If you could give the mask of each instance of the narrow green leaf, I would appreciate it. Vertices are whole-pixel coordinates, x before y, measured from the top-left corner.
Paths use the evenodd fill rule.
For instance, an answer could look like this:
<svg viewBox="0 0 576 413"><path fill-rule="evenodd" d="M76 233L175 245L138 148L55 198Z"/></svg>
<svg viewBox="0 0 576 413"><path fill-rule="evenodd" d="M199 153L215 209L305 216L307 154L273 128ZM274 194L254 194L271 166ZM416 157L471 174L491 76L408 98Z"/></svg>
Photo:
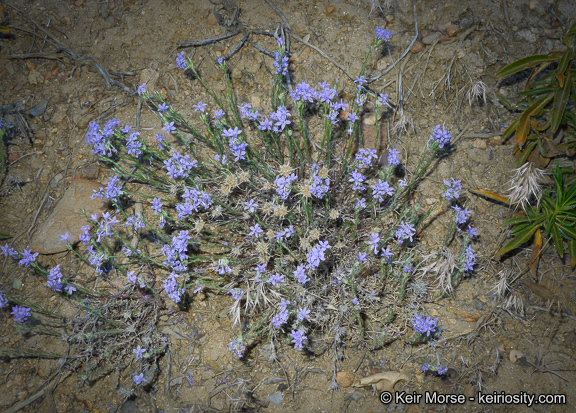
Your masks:
<svg viewBox="0 0 576 413"><path fill-rule="evenodd" d="M562 238L558 229L556 225L552 225L551 230L551 234L555 245L559 256L561 257L559 258L563 258L564 254L564 252L562 242Z"/></svg>
<svg viewBox="0 0 576 413"><path fill-rule="evenodd" d="M496 74L497 77L506 77L518 72L538 65L542 63L558 60L558 56L550 54L552 55L535 55L526 57L518 60L505 67Z"/></svg>
<svg viewBox="0 0 576 413"><path fill-rule="evenodd" d="M568 48L572 48L573 38L576 34L576 21L575 21L570 28L566 33L564 37L564 43Z"/></svg>
<svg viewBox="0 0 576 413"><path fill-rule="evenodd" d="M509 125L503 133L502 136L502 142L505 142L509 137L513 135L516 129L519 122L519 118L517 118Z"/></svg>
<svg viewBox="0 0 576 413"><path fill-rule="evenodd" d="M576 229L562 224L558 224L559 229L563 234L565 239L575 239L576 241Z"/></svg>
<svg viewBox="0 0 576 413"><path fill-rule="evenodd" d="M556 70L557 73L560 74L565 73L567 68L568 68L572 55L572 51L570 48L565 51L564 52Z"/></svg>
<svg viewBox="0 0 576 413"><path fill-rule="evenodd" d="M572 267L576 266L576 240L569 240L568 242L568 246L569 258L570 266Z"/></svg>
<svg viewBox="0 0 576 413"><path fill-rule="evenodd" d="M507 253L511 251L525 243L529 241L532 236L539 226L537 225L530 228L523 233L519 234L515 237L507 244L499 250L496 254L496 259Z"/></svg>
<svg viewBox="0 0 576 413"><path fill-rule="evenodd" d="M555 134L561 124L562 118L568 102L570 96L571 82L572 79L569 71L566 77L564 85L556 91L553 104L552 115L551 120L552 132Z"/></svg>
<svg viewBox="0 0 576 413"><path fill-rule="evenodd" d="M12 238L12 236L7 234L1 233L0 234L0 240L3 240Z"/></svg>
<svg viewBox="0 0 576 413"><path fill-rule="evenodd" d="M554 92L557 89L553 87L543 87L541 88L533 88L529 90L521 92L520 95L525 96L541 95L541 94Z"/></svg>
<svg viewBox="0 0 576 413"><path fill-rule="evenodd" d="M525 162L526 164L527 159L531 153L537 145L537 142L531 142L531 143L527 145L525 149L523 151L518 161L518 167L522 166Z"/></svg>

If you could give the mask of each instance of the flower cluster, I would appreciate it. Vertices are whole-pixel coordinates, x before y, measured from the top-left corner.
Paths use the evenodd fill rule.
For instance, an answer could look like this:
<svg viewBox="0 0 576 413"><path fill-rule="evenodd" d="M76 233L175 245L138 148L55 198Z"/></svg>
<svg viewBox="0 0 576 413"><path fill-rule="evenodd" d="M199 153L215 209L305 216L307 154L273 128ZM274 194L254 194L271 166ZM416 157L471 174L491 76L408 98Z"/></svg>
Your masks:
<svg viewBox="0 0 576 413"><path fill-rule="evenodd" d="M422 315L415 314L413 319L411 320L414 330L419 333L426 334L429 338L430 334L436 332L435 328L437 324L438 319L437 317L433 319L429 316L425 317Z"/></svg>

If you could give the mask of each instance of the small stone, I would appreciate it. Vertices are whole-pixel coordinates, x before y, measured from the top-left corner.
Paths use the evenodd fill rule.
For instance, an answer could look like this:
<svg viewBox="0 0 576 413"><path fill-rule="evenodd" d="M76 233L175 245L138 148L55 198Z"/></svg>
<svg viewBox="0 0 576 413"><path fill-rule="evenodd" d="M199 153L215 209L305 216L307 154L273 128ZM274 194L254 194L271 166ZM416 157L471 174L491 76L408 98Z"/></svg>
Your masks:
<svg viewBox="0 0 576 413"><path fill-rule="evenodd" d="M416 41L410 50L410 52L414 54L418 53L422 51L424 47L423 43Z"/></svg>
<svg viewBox="0 0 576 413"><path fill-rule="evenodd" d="M442 34L439 32L434 32L429 34L422 39L422 43L426 45L430 45L437 41L441 36Z"/></svg>
<svg viewBox="0 0 576 413"><path fill-rule="evenodd" d="M454 37L461 31L459 27L456 25L452 23L448 23L446 27L446 31L447 33L450 37Z"/></svg>
<svg viewBox="0 0 576 413"><path fill-rule="evenodd" d="M79 169L78 174L79 177L90 180L95 180L98 178L99 172L99 166L96 164L91 164Z"/></svg>
<svg viewBox="0 0 576 413"><path fill-rule="evenodd" d="M333 13L336 9L334 6L330 5L326 7L326 14L329 15Z"/></svg>
<svg viewBox="0 0 576 413"><path fill-rule="evenodd" d="M516 32L516 37L529 43L535 43L537 39L536 35L529 30L530 29L524 28L526 29L521 29Z"/></svg>
<svg viewBox="0 0 576 413"><path fill-rule="evenodd" d="M489 143L496 146L502 145L502 137L500 136L495 136L491 138L490 137Z"/></svg>
<svg viewBox="0 0 576 413"><path fill-rule="evenodd" d="M374 113L368 113L362 117L362 123L368 125L375 125L376 123L376 117Z"/></svg>
<svg viewBox="0 0 576 413"><path fill-rule="evenodd" d="M523 353L520 351L516 349L512 350L511 350L509 354L509 358L512 363L516 363L519 359L523 357Z"/></svg>
<svg viewBox="0 0 576 413"><path fill-rule="evenodd" d="M532 10L536 9L538 5L538 1L536 0L530 0L529 3L529 9Z"/></svg>
<svg viewBox="0 0 576 413"><path fill-rule="evenodd" d="M336 374L336 380L339 386L343 388L347 388L351 386L353 384L354 380L354 375L352 372L346 371L341 371Z"/></svg>
<svg viewBox="0 0 576 413"><path fill-rule="evenodd" d="M382 71L386 69L388 66L388 61L387 63L385 59L379 59L376 64L376 67L378 71Z"/></svg>
<svg viewBox="0 0 576 413"><path fill-rule="evenodd" d="M487 145L485 140L483 139L477 139L472 143L473 147L474 147L478 149L487 149Z"/></svg>
<svg viewBox="0 0 576 413"><path fill-rule="evenodd" d="M207 21L209 25L216 25L218 23L216 17L212 14L214 13L210 13L210 15L208 17Z"/></svg>

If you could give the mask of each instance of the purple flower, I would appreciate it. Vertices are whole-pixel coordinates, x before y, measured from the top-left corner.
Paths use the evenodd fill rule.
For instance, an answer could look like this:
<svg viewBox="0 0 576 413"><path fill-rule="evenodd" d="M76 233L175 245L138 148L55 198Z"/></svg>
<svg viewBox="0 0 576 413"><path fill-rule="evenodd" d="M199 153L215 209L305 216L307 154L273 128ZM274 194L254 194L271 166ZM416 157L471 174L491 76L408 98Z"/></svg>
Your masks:
<svg viewBox="0 0 576 413"><path fill-rule="evenodd" d="M263 274L266 270L266 263L258 265L255 267L255 271L261 274Z"/></svg>
<svg viewBox="0 0 576 413"><path fill-rule="evenodd" d="M389 30L382 27L377 27L375 30L375 39L380 41L387 42L388 42L393 35L393 33Z"/></svg>
<svg viewBox="0 0 576 413"><path fill-rule="evenodd" d="M436 327L438 318L437 317L433 319L429 316L425 317L421 315L415 314L413 319L411 321L413 325L413 328L416 332L430 336L430 333L436 332L435 327Z"/></svg>
<svg viewBox="0 0 576 413"><path fill-rule="evenodd" d="M282 325L286 323L288 321L289 315L288 310L284 307L280 307L281 309L279 313L278 313L272 318L271 323L274 327L280 329Z"/></svg>
<svg viewBox="0 0 576 413"><path fill-rule="evenodd" d="M290 93L290 97L296 102L300 102L307 101L312 103L314 98L317 96L317 92L308 84L304 82L299 83Z"/></svg>
<svg viewBox="0 0 576 413"><path fill-rule="evenodd" d="M387 260L391 260L392 255L393 255L388 246L386 249L382 249L381 256L385 258Z"/></svg>
<svg viewBox="0 0 576 413"><path fill-rule="evenodd" d="M174 127L174 122L165 122L164 126L162 129L167 132L166 133L170 134L172 132L176 130L176 127Z"/></svg>
<svg viewBox="0 0 576 413"><path fill-rule="evenodd" d="M151 203L151 207L155 214L161 213L162 204L161 200L162 202L161 198L154 198L152 202Z"/></svg>
<svg viewBox="0 0 576 413"><path fill-rule="evenodd" d="M375 149L373 150L362 148L361 148L355 156L356 160L359 162L359 166L361 167L372 166L372 159L376 159L377 157L377 152Z"/></svg>
<svg viewBox="0 0 576 413"><path fill-rule="evenodd" d="M177 53L176 64L177 62L177 67L185 70L187 68L186 63L186 59L184 56L185 52L184 51L180 51L182 52Z"/></svg>
<svg viewBox="0 0 576 413"><path fill-rule="evenodd" d="M258 206L254 200L255 199L250 199L249 201L245 203L245 205L244 210L248 210L252 213L254 213L255 210Z"/></svg>
<svg viewBox="0 0 576 413"><path fill-rule="evenodd" d="M274 275L270 276L268 280L266 282L271 284L274 286L276 286L278 284L283 283L285 282L284 277L282 274L276 273Z"/></svg>
<svg viewBox="0 0 576 413"><path fill-rule="evenodd" d="M437 366L437 371L438 375L443 375L447 372L448 368L443 366Z"/></svg>
<svg viewBox="0 0 576 413"><path fill-rule="evenodd" d="M93 199L97 198L101 198L105 200L110 200L118 202L119 198L123 193L122 186L120 182L120 178L116 175L111 177L105 189L104 187L99 187L99 191L95 191L91 197Z"/></svg>
<svg viewBox="0 0 576 413"><path fill-rule="evenodd" d="M352 124L356 122L359 118L357 114L355 113L349 113L347 120L350 124Z"/></svg>
<svg viewBox="0 0 576 413"><path fill-rule="evenodd" d="M265 116L264 119L260 120L259 123L258 129L262 130L263 131L272 129L273 125L272 120L271 122L267 116Z"/></svg>
<svg viewBox="0 0 576 413"><path fill-rule="evenodd" d="M239 130L238 127L233 128L235 129L228 128L223 130L222 135L223 137L228 138L236 139L242 132L242 130Z"/></svg>
<svg viewBox="0 0 576 413"><path fill-rule="evenodd" d="M250 236L254 236L257 238L259 238L259 234L263 232L263 231L257 222L255 225L250 227L251 232L249 234Z"/></svg>
<svg viewBox="0 0 576 413"><path fill-rule="evenodd" d="M407 180L405 179L400 179L398 183L401 188L404 188L408 186Z"/></svg>
<svg viewBox="0 0 576 413"><path fill-rule="evenodd" d="M223 110L219 109L214 112L214 118L219 119L221 119L224 115L225 114Z"/></svg>
<svg viewBox="0 0 576 413"><path fill-rule="evenodd" d="M403 271L408 274L412 272L412 267L409 265L405 265Z"/></svg>
<svg viewBox="0 0 576 413"><path fill-rule="evenodd" d="M69 241L71 237L67 231L64 235L60 235L60 239L59 241L63 242L67 242Z"/></svg>
<svg viewBox="0 0 576 413"><path fill-rule="evenodd" d="M379 178L378 182L371 187L373 191L373 197L377 199L380 203L384 201L384 197L385 195L392 196L393 194L393 189L388 183L383 181Z"/></svg>
<svg viewBox="0 0 576 413"><path fill-rule="evenodd" d="M63 275L60 269L60 264L58 264L50 269L49 273L47 277L47 287L52 288L57 292L61 292L63 287L62 279Z"/></svg>
<svg viewBox="0 0 576 413"><path fill-rule="evenodd" d="M395 234L399 244L400 244L404 243L402 242L408 239L412 242L413 240L413 236L414 236L416 232L413 224L407 224L403 221L402 221L399 228L396 230Z"/></svg>
<svg viewBox="0 0 576 413"><path fill-rule="evenodd" d="M354 84L355 82L358 86L358 89L361 89L362 87L367 81L365 78L365 76L359 76L361 77L356 76L356 80L354 80Z"/></svg>
<svg viewBox="0 0 576 413"><path fill-rule="evenodd" d="M425 363L421 366L423 367L421 369L423 373L424 371L424 373L428 371L429 367L427 363Z"/></svg>
<svg viewBox="0 0 576 413"><path fill-rule="evenodd" d="M459 194L458 191L462 190L462 188L461 181L453 178L444 181L445 190L443 194L442 193L442 197L444 197L449 201L459 198Z"/></svg>
<svg viewBox="0 0 576 413"><path fill-rule="evenodd" d="M21 306L17 306L17 305L12 308L11 316L12 315L13 315L16 322L20 323L20 324L26 321L29 316L30 318L31 312L30 314L31 309Z"/></svg>
<svg viewBox="0 0 576 413"><path fill-rule="evenodd" d="M294 275L298 280L298 282L302 284L306 284L309 280L305 273L305 266L303 265L299 265L296 269L294 273Z"/></svg>
<svg viewBox="0 0 576 413"><path fill-rule="evenodd" d="M274 132L278 133L282 132L287 125L292 123L287 118L291 116L290 112L286 108L285 106L279 106L275 112L270 112L270 118L275 121L273 128Z"/></svg>
<svg viewBox="0 0 576 413"><path fill-rule="evenodd" d="M436 145L440 148L444 148L444 145L448 145L452 136L443 126L437 125L434 130L428 141L428 149L430 149L431 142Z"/></svg>
<svg viewBox="0 0 576 413"><path fill-rule="evenodd" d="M475 265L476 259L476 255L474 250L470 244L466 249L464 254L465 260L464 267L464 271L473 271L473 266Z"/></svg>
<svg viewBox="0 0 576 413"><path fill-rule="evenodd" d="M240 160L245 160L246 151L245 150L248 145L247 143L242 142L238 142L238 140L234 138L230 138L229 141L229 146L230 150L235 157L235 162L238 162Z"/></svg>
<svg viewBox="0 0 576 413"><path fill-rule="evenodd" d="M338 93L337 93L336 89L330 87L330 85L326 82L321 82L323 83L318 83L318 84L321 89L317 94L317 96L320 100L322 102L331 102L332 99L336 97ZM337 113L336 109L335 112Z"/></svg>
<svg viewBox="0 0 576 413"><path fill-rule="evenodd" d="M466 222L469 217L471 213L467 208L463 209L458 206L459 205L455 205L451 208L454 210L455 215L454 219L456 224L458 225L463 224Z"/></svg>
<svg viewBox="0 0 576 413"><path fill-rule="evenodd" d="M141 383L146 382L146 378L145 380L143 373L141 373L138 375L133 376L133 380L136 385L140 385Z"/></svg>
<svg viewBox="0 0 576 413"><path fill-rule="evenodd" d="M297 331L292 330L292 331L289 335L293 340L290 342L294 343L296 349L300 350L304 349L302 344L303 340L307 339L302 329L298 329Z"/></svg>
<svg viewBox="0 0 576 413"><path fill-rule="evenodd" d="M473 237L478 235L477 232L477 228L473 227L472 228L469 224L468 227L469 228L465 231L469 234L470 238L474 238Z"/></svg>
<svg viewBox="0 0 576 413"><path fill-rule="evenodd" d="M274 183L277 187L276 191L282 200L286 200L290 193L290 185L297 179L297 175L293 173L287 176L279 175L275 177Z"/></svg>
<svg viewBox="0 0 576 413"><path fill-rule="evenodd" d="M0 247L1 250L0 255L3 255L7 257L10 256L14 258L16 258L17 253L18 254L16 250L10 247L9 246L7 242L5 245L1 246Z"/></svg>
<svg viewBox="0 0 576 413"><path fill-rule="evenodd" d="M197 167L197 161L195 160L191 161L191 157L187 154L183 156L182 154L178 153L174 153L170 159L164 161L164 166L167 170L167 174L173 179L180 178L189 178L189 172L193 168Z"/></svg>
<svg viewBox="0 0 576 413"><path fill-rule="evenodd" d="M0 291L0 308L1 308L5 307L8 303L8 299L5 298L4 293Z"/></svg>
<svg viewBox="0 0 576 413"><path fill-rule="evenodd" d="M380 94L377 100L382 106L383 106L387 105L388 101L388 94Z"/></svg>
<svg viewBox="0 0 576 413"><path fill-rule="evenodd" d="M370 239L367 243L373 251L376 255L379 247L380 238L378 233L371 233L370 235Z"/></svg>
<svg viewBox="0 0 576 413"><path fill-rule="evenodd" d="M200 102L196 103L198 104L191 106L196 110L194 110L195 112L200 111L202 113L204 113L204 108L208 105L200 101Z"/></svg>
<svg viewBox="0 0 576 413"><path fill-rule="evenodd" d="M351 300L351 301L355 306L359 306L359 302L358 297L357 299L356 297Z"/></svg>
<svg viewBox="0 0 576 413"><path fill-rule="evenodd" d="M135 284L136 284L137 280L137 278L134 271L130 271L128 272L127 273L127 279L130 283Z"/></svg>
<svg viewBox="0 0 576 413"><path fill-rule="evenodd" d="M239 357L237 358L243 358L242 351L245 350L245 346L235 338L234 340L229 343L229 350L233 352L235 356Z"/></svg>
<svg viewBox="0 0 576 413"><path fill-rule="evenodd" d="M234 289L230 289L227 291L231 294L234 301L237 301L241 299L245 293L241 288L236 288Z"/></svg>
<svg viewBox="0 0 576 413"><path fill-rule="evenodd" d="M27 250L25 248L22 254L22 257L19 262L19 265L26 267L27 267L32 263L36 261L36 257L40 254L38 253L32 253L32 250Z"/></svg>
<svg viewBox="0 0 576 413"><path fill-rule="evenodd" d="M162 102L157 108L158 112L163 112L169 109L169 106L164 102Z"/></svg>
<svg viewBox="0 0 576 413"><path fill-rule="evenodd" d="M350 174L351 178L348 181L353 183L352 189L356 191L357 190L361 191L365 190L365 188L362 184L366 178L357 170L355 170Z"/></svg>
<svg viewBox="0 0 576 413"><path fill-rule="evenodd" d="M137 91L138 95L142 95L146 93L146 88L145 90L146 83L143 83L138 86Z"/></svg>
<svg viewBox="0 0 576 413"><path fill-rule="evenodd" d="M401 163L399 157L399 151L393 148L391 148L390 150L389 148L389 153L387 159L388 163L393 166L396 166L400 164Z"/></svg>
<svg viewBox="0 0 576 413"><path fill-rule="evenodd" d="M356 257L359 262L365 262L369 260L366 258L367 254L362 252L359 252L358 256Z"/></svg>
<svg viewBox="0 0 576 413"><path fill-rule="evenodd" d="M305 320L303 319L309 318L310 312L306 307L302 307L304 308L299 308L297 314L297 319L301 321Z"/></svg>
<svg viewBox="0 0 576 413"><path fill-rule="evenodd" d="M366 200L363 198L359 199L358 197L356 200L355 210L356 209L362 209L366 208Z"/></svg>
<svg viewBox="0 0 576 413"><path fill-rule="evenodd" d="M278 51L274 52L274 60L273 65L276 69L275 70L275 74L279 74L281 73L285 77L288 73L288 56L284 56L284 53L280 54Z"/></svg>
<svg viewBox="0 0 576 413"><path fill-rule="evenodd" d="M77 291L77 289L70 284L69 284L64 287L64 289L68 292L69 296L70 294L71 296L74 291Z"/></svg>
<svg viewBox="0 0 576 413"><path fill-rule="evenodd" d="M137 348L133 349L133 353L135 354L135 358L138 359L142 359L143 357L143 355L146 351L146 349L140 347L142 346L138 345Z"/></svg>

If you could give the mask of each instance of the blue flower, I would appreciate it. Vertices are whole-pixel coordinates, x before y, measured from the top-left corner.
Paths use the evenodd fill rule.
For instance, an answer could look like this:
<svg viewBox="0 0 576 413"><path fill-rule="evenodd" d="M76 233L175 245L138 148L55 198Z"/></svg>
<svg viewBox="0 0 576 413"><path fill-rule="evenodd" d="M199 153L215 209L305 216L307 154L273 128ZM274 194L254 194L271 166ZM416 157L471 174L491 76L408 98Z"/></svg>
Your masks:
<svg viewBox="0 0 576 413"><path fill-rule="evenodd" d="M362 209L366 208L366 200L363 198L357 198L356 201L355 209Z"/></svg>
<svg viewBox="0 0 576 413"><path fill-rule="evenodd" d="M158 104L158 109L157 107L158 112L163 112L169 109L169 106L164 102L162 102L159 106Z"/></svg>
<svg viewBox="0 0 576 413"><path fill-rule="evenodd" d="M413 325L413 328L416 332L430 336L430 333L436 332L435 327L436 327L438 318L437 317L433 319L429 316L425 317L421 315L415 314L413 319L411 321Z"/></svg>
<svg viewBox="0 0 576 413"><path fill-rule="evenodd" d="M142 346L138 345L137 348L133 349L133 353L135 354L135 358L138 359L142 359L143 357L143 355L146 351L146 349L140 347Z"/></svg>
<svg viewBox="0 0 576 413"><path fill-rule="evenodd" d="M357 171L359 170L355 170L350 174L351 178L348 181L353 183L352 189L356 191L357 190L361 191L365 190L365 186L361 185L364 180L366 179L364 175Z"/></svg>
<svg viewBox="0 0 576 413"><path fill-rule="evenodd" d="M140 385L142 383L147 381L144 377L143 373L141 373L138 375L133 376L133 380L136 385Z"/></svg>
<svg viewBox="0 0 576 413"><path fill-rule="evenodd" d="M242 351L245 350L245 347L236 337L234 340L229 343L229 350L233 352L236 357L243 358Z"/></svg>
<svg viewBox="0 0 576 413"><path fill-rule="evenodd" d="M462 190L462 188L461 181L453 178L444 181L445 190L443 194L442 193L442 197L444 197L449 201L459 198L459 194L458 191Z"/></svg>
<svg viewBox="0 0 576 413"><path fill-rule="evenodd" d="M302 321L307 318L309 318L310 312L306 307L304 307L298 309L297 316L298 320Z"/></svg>
<svg viewBox="0 0 576 413"><path fill-rule="evenodd" d="M408 239L412 242L413 240L413 236L414 236L416 232L413 224L407 224L403 221L402 221L399 228L396 230L395 234L399 244L402 244L404 241Z"/></svg>
<svg viewBox="0 0 576 413"><path fill-rule="evenodd" d="M214 116L217 119L221 119L224 115L225 114L223 110L219 109L215 111Z"/></svg>
<svg viewBox="0 0 576 413"><path fill-rule="evenodd" d="M17 306L17 305L12 308L11 316L12 315L13 315L16 322L20 323L20 324L26 321L29 316L30 318L31 312L30 314L31 310L32 309L21 306Z"/></svg>
<svg viewBox="0 0 576 413"><path fill-rule="evenodd" d="M474 238L473 237L478 235L477 233L477 229L476 227L472 227L469 225L468 224L468 229L465 231L469 234L470 238Z"/></svg>
<svg viewBox="0 0 576 413"><path fill-rule="evenodd" d="M294 275L298 280L298 282L302 284L306 284L309 280L305 273L305 266L303 265L299 265L296 269L294 273Z"/></svg>
<svg viewBox="0 0 576 413"><path fill-rule="evenodd" d="M176 127L174 127L174 122L165 122L164 126L162 129L168 133L168 134L176 130Z"/></svg>
<svg viewBox="0 0 576 413"><path fill-rule="evenodd" d="M361 167L372 166L372 159L377 159L377 152L375 149L373 150L362 148L361 148L355 156L357 161L359 162L359 166ZM350 117L348 120L350 121Z"/></svg>
<svg viewBox="0 0 576 413"><path fill-rule="evenodd" d="M375 30L375 39L378 40L385 42L388 42L393 35L393 33L389 30L382 27L377 27Z"/></svg>
<svg viewBox="0 0 576 413"><path fill-rule="evenodd" d="M396 166L400 164L401 163L399 157L399 151L393 148L391 148L390 150L389 148L389 153L387 159L388 163L393 166Z"/></svg>
<svg viewBox="0 0 576 413"><path fill-rule="evenodd" d="M449 144L452 136L443 126L437 125L434 130L428 141L428 149L431 149L430 145L431 143L436 144L439 148L443 148L444 146Z"/></svg>
<svg viewBox="0 0 576 413"><path fill-rule="evenodd" d="M250 227L251 232L249 234L250 236L254 236L257 238L259 238L259 234L263 232L263 231L259 225L259 224L256 223L255 225Z"/></svg>
<svg viewBox="0 0 576 413"><path fill-rule="evenodd" d="M437 366L437 371L438 375L443 375L447 372L448 368L443 366Z"/></svg>
<svg viewBox="0 0 576 413"><path fill-rule="evenodd" d="M358 297L357 299L356 297L351 300L351 301L355 306L359 306L359 302Z"/></svg>
<svg viewBox="0 0 576 413"><path fill-rule="evenodd" d="M145 90L146 83L143 83L139 85L137 91L138 95L142 95L146 93L146 88Z"/></svg>
<svg viewBox="0 0 576 413"><path fill-rule="evenodd" d="M67 242L69 241L71 237L67 231L64 235L60 235L60 241L63 242Z"/></svg>
<svg viewBox="0 0 576 413"><path fill-rule="evenodd" d="M200 111L202 113L204 113L204 109L207 105L200 101L195 105L193 105L193 107L195 112Z"/></svg>
<svg viewBox="0 0 576 413"><path fill-rule="evenodd" d="M464 271L473 271L473 266L475 265L476 259L476 255L474 250L470 244L466 249L464 254L465 260L464 267Z"/></svg>
<svg viewBox="0 0 576 413"><path fill-rule="evenodd" d="M380 94L377 100L377 101L380 105L384 106L388 104L388 94Z"/></svg>
<svg viewBox="0 0 576 413"><path fill-rule="evenodd" d="M184 56L185 52L184 51L180 51L182 52L177 53L176 64L177 62L177 67L181 69L185 69L187 68L186 63L186 59Z"/></svg>
<svg viewBox="0 0 576 413"><path fill-rule="evenodd" d="M296 349L301 350L303 349L303 343L302 345L303 340L307 339L302 329L298 329L297 331L292 330L292 331L289 335L293 340L290 342L294 343Z"/></svg>
<svg viewBox="0 0 576 413"><path fill-rule="evenodd" d="M356 257L359 262L364 262L369 260L366 258L367 254L362 252L359 252L358 256Z"/></svg>
<svg viewBox="0 0 576 413"><path fill-rule="evenodd" d="M36 257L40 254L38 253L32 253L32 250L27 250L25 248L22 254L22 257L19 262L19 265L26 267L27 267L32 263L36 261Z"/></svg>
<svg viewBox="0 0 576 413"><path fill-rule="evenodd" d="M249 201L245 203L245 205L244 210L248 210L252 213L254 213L255 210L258 206L254 200L255 199L250 199Z"/></svg>

